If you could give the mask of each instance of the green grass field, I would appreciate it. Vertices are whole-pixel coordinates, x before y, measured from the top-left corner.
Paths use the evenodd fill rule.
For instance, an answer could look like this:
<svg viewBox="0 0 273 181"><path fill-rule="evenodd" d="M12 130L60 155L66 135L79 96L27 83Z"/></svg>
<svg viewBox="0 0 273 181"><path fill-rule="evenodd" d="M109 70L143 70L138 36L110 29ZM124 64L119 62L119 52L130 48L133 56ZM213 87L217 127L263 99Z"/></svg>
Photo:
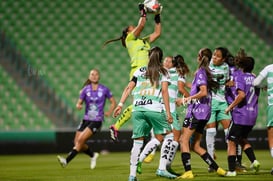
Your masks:
<svg viewBox="0 0 273 181"><path fill-rule="evenodd" d="M125 181L128 179L129 171L129 160L130 152L124 152L122 153L110 153L105 155L101 155L98 159L97 166L94 170L90 170L89 167L90 160L85 154L79 154L66 168L62 168L57 161L55 154L37 155L0 155L0 181L23 181L27 180L32 181L105 181ZM273 165L273 161L268 150L257 150L255 151L257 158L261 164L260 172L256 174L250 170L246 173L238 173L238 177L232 177L226 178L217 176L216 173L207 173L207 166L200 157L193 153L192 156L192 168L195 176L194 180L210 181L217 180L239 180L244 181L273 180L273 175L269 174ZM159 152L157 152L156 156L152 163L143 163L143 173L137 177L141 181L151 181L155 180L160 181L169 180L169 179L158 177L155 174L158 164L159 156ZM226 151L216 151L217 157L217 163L226 170L227 168L227 162ZM183 170L180 158L180 153L178 153L173 163L173 169L182 174ZM250 163L244 154L243 157L243 163L249 167ZM64 156L67 154L61 154Z"/></svg>

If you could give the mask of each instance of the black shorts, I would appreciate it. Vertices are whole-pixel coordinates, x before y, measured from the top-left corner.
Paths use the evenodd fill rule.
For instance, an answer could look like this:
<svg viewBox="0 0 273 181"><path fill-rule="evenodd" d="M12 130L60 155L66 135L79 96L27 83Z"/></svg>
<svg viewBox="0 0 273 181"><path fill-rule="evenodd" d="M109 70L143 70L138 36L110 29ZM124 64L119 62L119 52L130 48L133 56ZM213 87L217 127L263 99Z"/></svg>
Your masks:
<svg viewBox="0 0 273 181"><path fill-rule="evenodd" d="M197 132L201 134L203 134L204 130L205 127L208 121L209 120L199 120L193 117L191 118L185 118L183 123L183 127L187 127L185 128L189 127L191 129L195 129L195 132Z"/></svg>
<svg viewBox="0 0 273 181"><path fill-rule="evenodd" d="M243 139L247 139L248 136L251 131L252 131L253 127L254 126L240 125L236 124L233 122L232 121L229 128L229 132L227 138L228 140L233 141L236 143L238 143Z"/></svg>
<svg viewBox="0 0 273 181"><path fill-rule="evenodd" d="M77 129L77 131L78 131L82 132L84 129L88 127L93 133L94 134L99 131L101 130L102 125L102 121L94 121L82 120L82 121L79 125Z"/></svg>

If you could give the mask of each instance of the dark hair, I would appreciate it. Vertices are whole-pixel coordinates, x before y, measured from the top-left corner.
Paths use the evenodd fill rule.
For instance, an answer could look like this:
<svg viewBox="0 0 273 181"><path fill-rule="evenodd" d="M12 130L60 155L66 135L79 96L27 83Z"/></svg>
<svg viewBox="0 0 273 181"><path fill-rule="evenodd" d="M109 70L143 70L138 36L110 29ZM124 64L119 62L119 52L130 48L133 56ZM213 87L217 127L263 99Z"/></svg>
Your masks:
<svg viewBox="0 0 273 181"><path fill-rule="evenodd" d="M129 26L127 26L127 27L123 29L122 34L119 38L112 39L108 40L105 42L104 41L103 47L104 47L109 43L116 41L121 40L122 46L125 47L126 47L125 38L126 40L128 30L129 28Z"/></svg>
<svg viewBox="0 0 273 181"><path fill-rule="evenodd" d="M229 50L227 48L223 47L218 47L214 50L218 50L221 51L223 59L225 59L226 61L226 59L230 54Z"/></svg>
<svg viewBox="0 0 273 181"><path fill-rule="evenodd" d="M244 49L240 48L237 54L237 57L246 57L247 55Z"/></svg>
<svg viewBox="0 0 273 181"><path fill-rule="evenodd" d="M245 57L247 57L247 55L244 49L240 48L240 49L237 54L234 58L234 63L237 67L237 65L240 60L240 58Z"/></svg>
<svg viewBox="0 0 273 181"><path fill-rule="evenodd" d="M252 57L241 57L237 63L237 66L243 70L243 72L246 72L251 73L254 68L255 62L254 58Z"/></svg>
<svg viewBox="0 0 273 181"><path fill-rule="evenodd" d="M209 68L210 61L212 56L212 51L208 48L204 48L200 50L200 54L199 55L201 59L199 65L198 69L199 68L204 68L206 72L208 84L208 89L214 91L216 91L219 87L219 83L213 80L213 78L211 72Z"/></svg>
<svg viewBox="0 0 273 181"><path fill-rule="evenodd" d="M159 84L160 73L166 76L167 74L168 76L168 70L167 70L164 68L162 63L163 53L162 49L158 47L154 47L149 50L149 60L146 73L146 78L150 79L151 84L156 86L156 88Z"/></svg>
<svg viewBox="0 0 273 181"><path fill-rule="evenodd" d="M175 68L176 66L176 69L179 75L182 76L183 76L189 73L190 71L187 65L184 60L183 56L178 54L179 55L174 56L172 60L172 63Z"/></svg>
<svg viewBox="0 0 273 181"><path fill-rule="evenodd" d="M237 56L235 58L235 62L237 66L243 70L243 72L247 72L251 73L254 68L255 62L254 58L249 56L248 57L244 49L241 48L237 54Z"/></svg>
<svg viewBox="0 0 273 181"><path fill-rule="evenodd" d="M233 55L229 52L228 53L228 54L225 59L225 62L231 67L235 66L235 60Z"/></svg>

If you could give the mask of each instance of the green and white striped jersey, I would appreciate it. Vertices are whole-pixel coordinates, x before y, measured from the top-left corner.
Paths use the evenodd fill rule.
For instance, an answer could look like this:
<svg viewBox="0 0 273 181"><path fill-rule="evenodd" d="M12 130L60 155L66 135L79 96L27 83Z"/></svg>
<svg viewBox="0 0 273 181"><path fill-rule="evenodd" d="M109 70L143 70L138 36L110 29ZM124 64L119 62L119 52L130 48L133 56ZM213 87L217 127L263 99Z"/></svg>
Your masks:
<svg viewBox="0 0 273 181"><path fill-rule="evenodd" d="M226 101L225 96L225 86L226 82L230 79L229 71L229 67L228 64L224 63L223 64L219 66L215 66L211 60L209 67L211 71L212 77L213 75L213 80L219 83L220 85L220 86L216 93L212 92L212 99L217 100L222 102Z"/></svg>
<svg viewBox="0 0 273 181"><path fill-rule="evenodd" d="M170 68L169 71L171 82L168 88L169 95L170 107L170 112L172 113L176 111L176 104L175 102L177 98L178 92L178 81L181 81L185 83L185 78L178 75L177 70L176 72L176 68Z"/></svg>
<svg viewBox="0 0 273 181"><path fill-rule="evenodd" d="M168 76L160 75L160 81L158 86L152 86L149 79L146 79L145 75L146 71L146 67L142 67L135 72L134 75L137 79L136 85L132 93L134 101L133 102L133 110L131 111L145 111L162 112L164 106L162 98L161 86L161 82L165 81L170 82L170 77Z"/></svg>

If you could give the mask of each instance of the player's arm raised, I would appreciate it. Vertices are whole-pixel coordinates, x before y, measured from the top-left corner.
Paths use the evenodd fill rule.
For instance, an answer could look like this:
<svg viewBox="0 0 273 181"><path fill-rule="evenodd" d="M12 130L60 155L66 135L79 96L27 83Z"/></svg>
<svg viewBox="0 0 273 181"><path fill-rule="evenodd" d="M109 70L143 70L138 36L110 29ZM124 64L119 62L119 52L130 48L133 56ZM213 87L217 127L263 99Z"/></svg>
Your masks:
<svg viewBox="0 0 273 181"><path fill-rule="evenodd" d="M150 43L154 42L156 39L160 37L162 28L161 25L161 20L160 16L161 16L160 14L156 14L154 18L155 22L154 32L151 34L149 39Z"/></svg>
<svg viewBox="0 0 273 181"><path fill-rule="evenodd" d="M145 4L139 4L139 8L140 16L141 16L138 22L138 24L133 31L132 31L135 36L135 37L139 37L145 26L146 22L146 11L144 5Z"/></svg>
<svg viewBox="0 0 273 181"><path fill-rule="evenodd" d="M113 117L116 117L121 113L123 105L128 97L130 95L136 84L134 81L130 81L124 90L121 97L117 107L114 109L113 113Z"/></svg>

